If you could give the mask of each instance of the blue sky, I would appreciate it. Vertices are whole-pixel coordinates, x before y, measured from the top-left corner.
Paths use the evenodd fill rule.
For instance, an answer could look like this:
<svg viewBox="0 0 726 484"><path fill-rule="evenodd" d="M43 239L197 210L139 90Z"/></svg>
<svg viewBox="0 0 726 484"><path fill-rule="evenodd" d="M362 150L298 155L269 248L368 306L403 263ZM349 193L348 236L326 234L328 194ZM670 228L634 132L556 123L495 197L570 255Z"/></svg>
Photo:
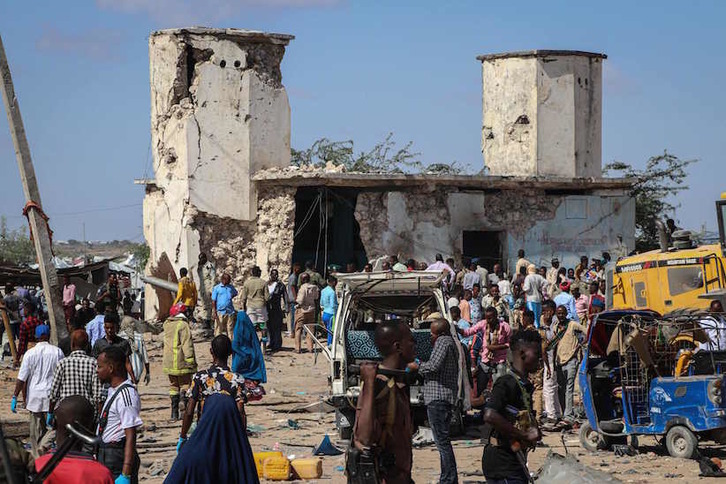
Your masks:
<svg viewBox="0 0 726 484"><path fill-rule="evenodd" d="M603 111L603 163L618 159L641 167L648 157L667 150L683 158L701 160L690 168L690 190L681 197L677 217L685 228L715 227L713 202L726 188L726 120L726 98L723 94L726 2L712 1L676 2L563 2L476 2L297 0L81 0L67 1L0 2L0 29L12 69L46 211L58 239L80 238L84 221L88 240L142 239L141 203L144 191L132 181L149 174L149 124L148 34L157 29L196 25L257 29L294 34L281 68L292 106L292 146L304 148L320 137L354 140L358 150L369 148L391 131L401 146L411 140L425 163L458 161L477 172L483 165L480 149L481 111L481 74L477 54L530 49L573 49L606 52ZM5 215L11 227L25 223L20 214L24 200L5 116L0 117L0 159L5 177L0 193L0 215Z"/></svg>

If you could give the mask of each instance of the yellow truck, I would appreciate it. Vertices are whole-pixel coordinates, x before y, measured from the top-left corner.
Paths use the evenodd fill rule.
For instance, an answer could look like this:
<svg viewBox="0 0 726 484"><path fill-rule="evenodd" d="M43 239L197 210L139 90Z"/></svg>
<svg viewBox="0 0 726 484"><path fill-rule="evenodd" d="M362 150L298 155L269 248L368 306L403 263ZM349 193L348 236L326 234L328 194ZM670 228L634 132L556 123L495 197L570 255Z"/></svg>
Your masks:
<svg viewBox="0 0 726 484"><path fill-rule="evenodd" d="M725 235L726 213L726 192L716 203L716 208L719 231L719 243L694 247L690 240L690 231L677 231L672 234L672 241L668 240L664 227L660 223L661 239L661 248L621 259L616 263L614 270L607 273L609 304L613 309L650 309L662 314L681 309L708 309L711 298L723 298L726 287L726 239Z"/></svg>

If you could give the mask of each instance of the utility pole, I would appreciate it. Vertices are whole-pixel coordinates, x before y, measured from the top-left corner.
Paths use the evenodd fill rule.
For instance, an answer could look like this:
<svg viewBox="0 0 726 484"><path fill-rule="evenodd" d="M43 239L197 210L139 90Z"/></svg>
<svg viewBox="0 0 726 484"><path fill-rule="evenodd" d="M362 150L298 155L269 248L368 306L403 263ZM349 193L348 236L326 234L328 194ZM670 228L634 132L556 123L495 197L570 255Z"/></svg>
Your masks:
<svg viewBox="0 0 726 484"><path fill-rule="evenodd" d="M51 332L51 342L57 345L59 341L68 337L62 305L61 291L57 273L54 266L49 227L43 211L38 186L18 102L15 94L9 66L1 37L0 38L0 74L3 99L14 146L24 192L27 203L26 205L27 215L31 229L49 315Z"/></svg>

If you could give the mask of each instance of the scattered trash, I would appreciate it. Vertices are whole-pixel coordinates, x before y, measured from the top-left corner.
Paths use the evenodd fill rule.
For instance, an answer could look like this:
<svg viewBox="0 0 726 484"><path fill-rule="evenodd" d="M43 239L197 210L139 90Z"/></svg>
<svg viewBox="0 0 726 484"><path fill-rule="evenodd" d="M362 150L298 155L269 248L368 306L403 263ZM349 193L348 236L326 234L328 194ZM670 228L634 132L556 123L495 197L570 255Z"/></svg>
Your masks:
<svg viewBox="0 0 726 484"><path fill-rule="evenodd" d="M633 469L630 469L625 471L624 470L623 474L630 475L637 474L637 471Z"/></svg>
<svg viewBox="0 0 726 484"><path fill-rule="evenodd" d="M317 447L315 445L305 444L296 443L290 442L280 442L280 444L291 447L304 447L314 449Z"/></svg>
<svg viewBox="0 0 726 484"><path fill-rule="evenodd" d="M413 447L420 447L434 444L433 432L430 428L424 427L419 427L418 431L414 435L412 438Z"/></svg>
<svg viewBox="0 0 726 484"><path fill-rule="evenodd" d="M152 432L157 430L157 427L155 423L153 422L146 426L145 431L147 431Z"/></svg>
<svg viewBox="0 0 726 484"><path fill-rule="evenodd" d="M335 456L343 454L344 452L333 445L327 433L318 446L314 448L313 455L318 455Z"/></svg>
<svg viewBox="0 0 726 484"><path fill-rule="evenodd" d="M668 473L663 477L668 478L682 478L683 476L683 474Z"/></svg>
<svg viewBox="0 0 726 484"><path fill-rule="evenodd" d="M634 456L638 455L638 451L630 445L624 444L615 444L611 446L615 455L619 457L628 456Z"/></svg>
<svg viewBox="0 0 726 484"><path fill-rule="evenodd" d="M299 391L295 393L298 395L306 395L306 392L302 391Z"/></svg>
<svg viewBox="0 0 726 484"><path fill-rule="evenodd" d="M300 426L297 420L292 419L288 419L287 422L287 427L294 430L299 430L300 428Z"/></svg>
<svg viewBox="0 0 726 484"><path fill-rule="evenodd" d="M335 471L340 472L344 472L344 470L345 470L343 466L336 466L334 469Z"/></svg>
<svg viewBox="0 0 726 484"><path fill-rule="evenodd" d="M704 457L700 457L699 462L700 473L699 476L702 477L726 477L726 473L721 469L721 460L715 457L711 458Z"/></svg>
<svg viewBox="0 0 726 484"><path fill-rule="evenodd" d="M540 471L537 481L538 484L589 484L612 483L621 483L621 481L607 473L587 467L579 462L574 456L570 455L565 457L550 451Z"/></svg>
<svg viewBox="0 0 726 484"><path fill-rule="evenodd" d="M262 433L265 429L263 426L259 425L252 424L248 424L247 427L247 431L248 435L255 436Z"/></svg>
<svg viewBox="0 0 726 484"><path fill-rule="evenodd" d="M273 451L278 452L280 451L280 446L279 442L275 442L273 445Z"/></svg>
<svg viewBox="0 0 726 484"><path fill-rule="evenodd" d="M151 465L148 470L148 474L153 477L160 476L166 473L166 468L164 461L160 459L156 459Z"/></svg>
<svg viewBox="0 0 726 484"><path fill-rule="evenodd" d="M336 408L322 400L321 401L306 404L286 411L286 413L330 413L335 411Z"/></svg>

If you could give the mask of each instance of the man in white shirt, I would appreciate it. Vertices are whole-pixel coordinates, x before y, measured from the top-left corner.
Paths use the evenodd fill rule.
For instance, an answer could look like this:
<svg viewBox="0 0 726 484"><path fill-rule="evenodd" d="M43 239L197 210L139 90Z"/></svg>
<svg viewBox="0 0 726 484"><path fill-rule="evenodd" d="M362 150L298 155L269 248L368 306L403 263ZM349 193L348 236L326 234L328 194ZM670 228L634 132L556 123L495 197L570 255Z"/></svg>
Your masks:
<svg viewBox="0 0 726 484"><path fill-rule="evenodd" d="M699 351L726 351L726 320L723 315L724 312L722 304L719 300L713 300L710 305L709 310L710 316L702 319L699 322L700 327L704 329L708 336L710 341L698 344Z"/></svg>
<svg viewBox="0 0 726 484"><path fill-rule="evenodd" d="M489 280L488 276L489 274L488 270L484 267L482 259L476 259L476 272L479 274L481 290L481 294L484 295L488 292Z"/></svg>
<svg viewBox="0 0 726 484"><path fill-rule="evenodd" d="M546 279L537 273L536 267L532 264L527 266L527 275L524 280L522 288L526 296L526 307L535 314L535 324L539 323L541 317L543 296L547 287L547 283Z"/></svg>
<svg viewBox="0 0 726 484"><path fill-rule="evenodd" d="M52 385L54 373L57 365L63 358L63 353L59 348L48 343L50 329L48 325L40 325L35 328L36 345L25 353L18 375L14 392L11 402L11 411L16 414L17 400L18 394L22 391L26 410L30 411L29 439L33 456L38 458L38 443L46 430L47 421L50 420L50 392Z"/></svg>
<svg viewBox="0 0 726 484"><path fill-rule="evenodd" d="M140 399L135 387L127 375L126 362L126 355L122 349L116 346L108 346L100 352L98 359L98 376L101 382L109 384L108 395L99 419L97 434L101 436L103 443L99 449L98 460L110 470L117 484L137 483L140 461L136 448L137 428L143 423L140 417Z"/></svg>
<svg viewBox="0 0 726 484"><path fill-rule="evenodd" d="M463 279L463 289L472 291L474 284L478 284L481 285L482 280L480 275L477 271L476 265L474 262L470 262L468 269L470 270L464 274Z"/></svg>
<svg viewBox="0 0 726 484"><path fill-rule="evenodd" d="M452 287L455 280L456 274L450 265L445 263L441 254L436 254L435 258L435 262L427 267L426 271L434 272L438 272L445 271L448 273L448 283L449 287Z"/></svg>

